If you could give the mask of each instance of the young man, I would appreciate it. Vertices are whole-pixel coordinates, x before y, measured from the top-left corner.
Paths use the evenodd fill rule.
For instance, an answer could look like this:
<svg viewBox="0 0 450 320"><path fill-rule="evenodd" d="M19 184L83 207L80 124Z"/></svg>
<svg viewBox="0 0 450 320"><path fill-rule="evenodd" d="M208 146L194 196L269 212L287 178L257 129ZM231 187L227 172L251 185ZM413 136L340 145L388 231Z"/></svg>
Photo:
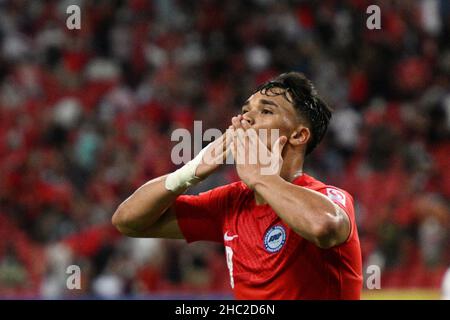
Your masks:
<svg viewBox="0 0 450 320"><path fill-rule="evenodd" d="M144 184L119 206L112 219L113 224L125 235L135 237L154 237L178 239L184 238L189 242L206 240L224 243L231 283L236 299L359 299L362 285L362 267L360 247L355 220L352 197L345 191L325 184L302 172L304 158L316 147L326 132L331 115L329 108L318 97L312 84L303 74L291 72L282 75L258 88L244 104L241 115L234 117L227 133L202 150L199 155L184 166L171 174L154 179ZM230 150L236 160L240 154L242 161L235 161L236 169L241 181L213 189L197 196L181 195L188 187L204 179L218 168L223 161L208 161L212 159L224 159ZM249 161L251 154L255 152L255 145L263 149L271 160L272 173L264 175L263 164L260 160ZM256 133L261 129L279 129L279 139L269 133L266 143Z"/></svg>

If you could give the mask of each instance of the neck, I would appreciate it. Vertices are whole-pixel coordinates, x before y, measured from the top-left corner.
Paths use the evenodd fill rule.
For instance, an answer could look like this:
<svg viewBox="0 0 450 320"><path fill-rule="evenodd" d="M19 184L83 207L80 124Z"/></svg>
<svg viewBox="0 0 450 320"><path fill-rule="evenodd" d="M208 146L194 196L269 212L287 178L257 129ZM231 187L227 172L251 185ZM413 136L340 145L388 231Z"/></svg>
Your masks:
<svg viewBox="0 0 450 320"><path fill-rule="evenodd" d="M294 167L287 168L284 170L283 171L284 167L282 169L280 173L280 176L285 180L291 182L297 178L299 176L303 174L303 166L297 166L299 167L292 166Z"/></svg>
<svg viewBox="0 0 450 320"><path fill-rule="evenodd" d="M291 182L300 175L302 174L303 170L304 160L303 156L299 156L299 150L287 150L287 151L283 158L284 158L282 167L280 173L281 178L289 182Z"/></svg>

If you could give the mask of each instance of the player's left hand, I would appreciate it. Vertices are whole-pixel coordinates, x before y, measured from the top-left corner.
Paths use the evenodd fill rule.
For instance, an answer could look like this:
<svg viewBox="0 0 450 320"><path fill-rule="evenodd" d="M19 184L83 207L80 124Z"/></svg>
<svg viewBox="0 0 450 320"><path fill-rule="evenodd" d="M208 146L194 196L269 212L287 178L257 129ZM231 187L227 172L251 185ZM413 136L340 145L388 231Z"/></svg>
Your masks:
<svg viewBox="0 0 450 320"><path fill-rule="evenodd" d="M232 118L232 125L234 130L232 151L237 171L240 178L249 188L253 189L256 182L265 176L275 175L279 175L283 164L282 153L284 147L287 141L287 137L283 136L279 137L272 145L270 151L267 147L266 143L261 140L256 130L252 128L247 121L243 120L242 116L240 115Z"/></svg>

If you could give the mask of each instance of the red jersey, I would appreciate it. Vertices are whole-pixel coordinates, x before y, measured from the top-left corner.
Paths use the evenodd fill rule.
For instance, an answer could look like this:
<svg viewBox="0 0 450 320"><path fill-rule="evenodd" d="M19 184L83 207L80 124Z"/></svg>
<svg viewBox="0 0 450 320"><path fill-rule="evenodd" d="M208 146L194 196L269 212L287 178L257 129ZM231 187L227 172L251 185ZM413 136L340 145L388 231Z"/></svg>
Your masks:
<svg viewBox="0 0 450 320"><path fill-rule="evenodd" d="M242 182L237 182L210 190L197 196L187 195L179 196L175 203L175 210L179 226L187 242L206 240L223 243L230 275L230 283L236 299L359 299L362 286L362 259L353 206L353 199L347 192L332 186L328 186L305 174L293 180L294 184L322 193L343 209L348 216L351 226L350 235L344 243L329 249L322 249L303 238L288 227L268 204L256 205L253 191Z"/></svg>

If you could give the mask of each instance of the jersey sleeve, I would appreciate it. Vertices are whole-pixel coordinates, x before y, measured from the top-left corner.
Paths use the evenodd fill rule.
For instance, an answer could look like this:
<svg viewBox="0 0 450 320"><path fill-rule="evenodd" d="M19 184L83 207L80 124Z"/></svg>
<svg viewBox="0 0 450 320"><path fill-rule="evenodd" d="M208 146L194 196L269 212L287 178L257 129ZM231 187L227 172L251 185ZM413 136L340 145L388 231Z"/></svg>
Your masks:
<svg viewBox="0 0 450 320"><path fill-rule="evenodd" d="M341 189L331 186L327 186L316 190L326 196L343 210L347 215L349 219L350 225L350 232L348 237L345 242L349 241L353 236L354 230L356 229L355 212L354 214L353 198L345 191Z"/></svg>
<svg viewBox="0 0 450 320"><path fill-rule="evenodd" d="M182 195L177 198L174 205L177 222L184 237L188 243L204 240L218 242L223 242L222 228L224 220L232 205L233 198L231 194L235 188L233 184L213 189L196 195Z"/></svg>

